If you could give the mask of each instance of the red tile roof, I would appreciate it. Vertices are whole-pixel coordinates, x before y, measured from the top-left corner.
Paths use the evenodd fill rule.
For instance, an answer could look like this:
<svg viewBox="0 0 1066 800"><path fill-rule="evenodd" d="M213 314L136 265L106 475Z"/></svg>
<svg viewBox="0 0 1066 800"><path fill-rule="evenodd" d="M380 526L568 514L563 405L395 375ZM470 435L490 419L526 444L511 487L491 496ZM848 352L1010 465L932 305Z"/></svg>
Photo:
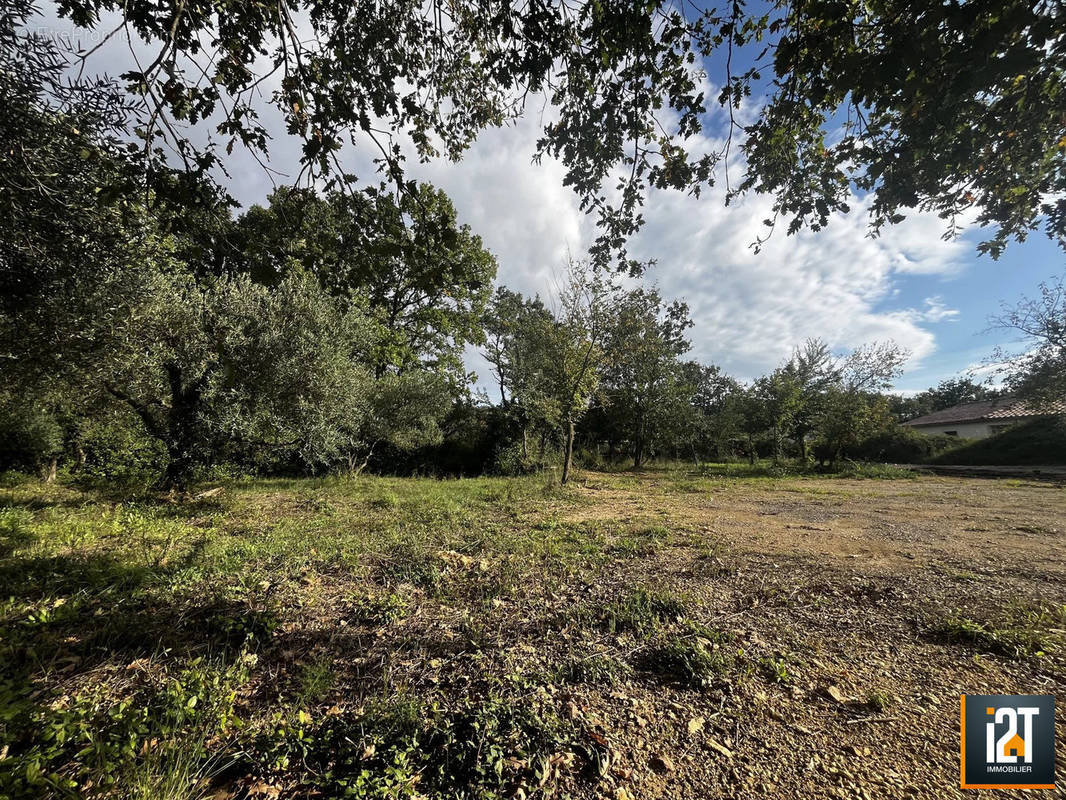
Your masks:
<svg viewBox="0 0 1066 800"><path fill-rule="evenodd" d="M1058 413L1066 415L1066 400L1060 400L1038 409L1031 406L1024 401L1008 397L1001 397L991 400L986 400L960 404L956 406L912 419L902 423L908 426L940 425L991 420L1003 420L1022 419Z"/></svg>

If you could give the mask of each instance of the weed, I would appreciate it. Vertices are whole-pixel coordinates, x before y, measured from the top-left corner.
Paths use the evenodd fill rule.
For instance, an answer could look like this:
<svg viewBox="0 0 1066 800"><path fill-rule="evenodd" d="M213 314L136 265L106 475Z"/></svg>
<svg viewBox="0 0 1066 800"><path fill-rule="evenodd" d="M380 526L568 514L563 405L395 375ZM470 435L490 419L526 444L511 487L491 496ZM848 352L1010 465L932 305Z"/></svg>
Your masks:
<svg viewBox="0 0 1066 800"><path fill-rule="evenodd" d="M371 595L353 600L355 606L353 615L357 621L363 624L376 627L387 625L404 617L408 612L408 599L398 594L390 592L389 593Z"/></svg>
<svg viewBox="0 0 1066 800"><path fill-rule="evenodd" d="M629 674L631 670L628 664L610 656L593 654L589 656L568 658L557 670L556 677L560 680L572 683L586 683L602 686L613 686L624 680Z"/></svg>
<svg viewBox="0 0 1066 800"><path fill-rule="evenodd" d="M643 662L646 668L666 679L691 688L705 688L730 671L735 663L735 657L721 641L712 641L691 635L670 637L650 650L645 656Z"/></svg>
<svg viewBox="0 0 1066 800"><path fill-rule="evenodd" d="M776 658L769 656L764 656L759 659L758 664L759 670L765 679L773 683L787 686L793 682L793 678L788 668L788 661L783 655Z"/></svg>
<svg viewBox="0 0 1066 800"><path fill-rule="evenodd" d="M867 695L865 701L867 707L876 712L884 712L896 702L897 698L883 691L872 690Z"/></svg>
<svg viewBox="0 0 1066 800"><path fill-rule="evenodd" d="M235 613L229 609L216 612L208 619L208 630L218 639L238 647L268 640L280 624L280 620L274 610L251 608L241 610Z"/></svg>
<svg viewBox="0 0 1066 800"><path fill-rule="evenodd" d="M7 557L35 542L37 538L32 529L32 514L24 509L2 508L0 512L0 557Z"/></svg>
<svg viewBox="0 0 1066 800"><path fill-rule="evenodd" d="M306 707L323 700L334 685L336 678L333 668L333 662L331 658L323 656L304 666L300 676L296 697L299 707Z"/></svg>
<svg viewBox="0 0 1066 800"><path fill-rule="evenodd" d="M368 501L369 507L380 510L386 510L396 508L400 503L399 497L395 494L391 492L386 492Z"/></svg>
<svg viewBox="0 0 1066 800"><path fill-rule="evenodd" d="M836 475L843 478L885 480L917 480L921 477L919 471L894 466L887 464L852 461L848 460L839 470Z"/></svg>
<svg viewBox="0 0 1066 800"><path fill-rule="evenodd" d="M604 604L592 610L591 615L598 626L611 633L633 632L639 634L651 631L658 627L660 623L681 618L688 612L688 604L684 598L671 592L654 592L639 588L621 600Z"/></svg>
<svg viewBox="0 0 1066 800"><path fill-rule="evenodd" d="M157 679L147 671L137 673L133 688L122 694L105 684L96 684L72 695L34 702L23 699L8 707L12 711L5 718L6 732L22 745L9 754L0 767L0 794L6 797L81 796L91 787L93 795L164 798L195 796L212 761L208 743L237 725L234 706L237 688L248 679L249 659L241 657L229 665L196 658L177 671ZM5 698L12 699L10 684Z"/></svg>
<svg viewBox="0 0 1066 800"><path fill-rule="evenodd" d="M1039 605L1034 607L1015 606L1005 609L998 620L980 622L967 618L957 611L952 612L943 620L933 625L930 631L934 637L950 641L972 644L980 649L1010 658L1019 659L1043 656L1049 648L1062 646L1062 627L1066 622L1066 606L1051 606Z"/></svg>
<svg viewBox="0 0 1066 800"><path fill-rule="evenodd" d="M610 552L626 557L646 557L656 552L662 544L670 543L671 531L663 525L650 525L629 530L615 540L609 547Z"/></svg>
<svg viewBox="0 0 1066 800"><path fill-rule="evenodd" d="M328 717L314 725L307 716L292 724L280 724L272 734L260 736L253 751L259 772L298 774L303 785L325 795L367 798L464 797L493 798L524 795L535 790L547 794L565 771L577 771L573 749L574 731L548 710L492 696L462 701L450 709L407 698L369 705L360 715ZM570 757L561 759L557 755L570 751Z"/></svg>
<svg viewBox="0 0 1066 800"><path fill-rule="evenodd" d="M434 554L425 549L406 542L397 542L388 547L386 554L380 565L380 574L387 583L408 583L424 589L432 594L439 591L443 582L443 564Z"/></svg>

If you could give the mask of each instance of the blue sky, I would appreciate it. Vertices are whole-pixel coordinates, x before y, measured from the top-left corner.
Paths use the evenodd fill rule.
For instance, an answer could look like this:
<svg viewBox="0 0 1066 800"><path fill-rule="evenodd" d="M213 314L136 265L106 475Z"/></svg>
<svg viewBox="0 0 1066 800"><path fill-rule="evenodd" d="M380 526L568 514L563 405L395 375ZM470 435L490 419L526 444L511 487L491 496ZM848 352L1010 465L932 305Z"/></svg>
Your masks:
<svg viewBox="0 0 1066 800"><path fill-rule="evenodd" d="M997 344L1010 344L1010 333L986 330L1001 304L1035 292L1039 282L1063 275L1066 256L1040 232L1022 244L1011 244L998 262L977 254L981 231L968 231L960 240L942 242L943 221L917 212L875 240L868 237L862 198L854 198L852 214L835 217L825 231L788 237L780 229L758 256L748 246L764 230L759 222L769 215L770 198L751 196L726 209L721 182L698 200L673 192L652 192L645 206L646 227L631 243L631 253L638 258L654 258L659 264L645 276L668 298L686 300L692 312L692 357L720 365L738 378L749 379L771 370L807 337L821 337L840 352L874 340L894 340L914 353L896 389L912 393L958 374L988 357ZM534 166L532 158L542 124L552 117L539 98L530 98L527 115L505 128L485 131L460 164L408 161L410 175L436 184L451 195L462 221L469 224L499 260L499 282L528 294L551 296L567 257L582 255L596 234L593 221L579 210L576 196L562 186L563 168L549 158ZM237 148L227 163L229 189L243 205L264 201L272 183L252 157ZM299 143L285 136L283 121L267 108L261 116L272 134L270 166L284 174L297 174ZM705 134L689 144L693 151L719 149L725 116L713 101L722 71L709 63L706 91L712 102ZM93 55L89 70L118 74L131 68L130 55L118 37ZM95 38L56 18L54 7L45 3L39 27L70 41L95 44ZM373 180L372 147L345 152L346 169ZM488 384L485 360L471 349L466 362ZM104 19L101 30L115 23ZM756 100L744 112L754 113Z"/></svg>
<svg viewBox="0 0 1066 800"><path fill-rule="evenodd" d="M901 276L897 282L898 293L887 305L910 306L929 296L939 296L945 304L959 312L956 317L927 325L936 337L937 350L916 369L909 370L898 387L912 390L928 386L984 360L997 344L1011 345L1012 334L1001 330L989 330L989 319L1001 312L1001 303L1014 304L1022 295L1035 295L1040 282L1055 280L1062 276L1066 262L1066 254L1042 233L1036 233L1025 242L1012 244L997 261L978 255L973 246L961 261L958 274L943 276ZM980 240L979 231L963 239L969 244Z"/></svg>

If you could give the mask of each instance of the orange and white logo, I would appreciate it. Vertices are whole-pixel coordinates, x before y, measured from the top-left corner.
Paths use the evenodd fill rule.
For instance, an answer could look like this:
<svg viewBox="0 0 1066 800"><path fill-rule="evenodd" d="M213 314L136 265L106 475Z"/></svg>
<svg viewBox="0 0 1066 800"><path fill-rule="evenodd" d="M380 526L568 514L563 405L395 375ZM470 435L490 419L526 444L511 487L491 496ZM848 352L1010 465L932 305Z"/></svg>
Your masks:
<svg viewBox="0 0 1066 800"><path fill-rule="evenodd" d="M1018 695L962 695L961 702L961 788L1054 788L1054 700L1052 696Z"/></svg>

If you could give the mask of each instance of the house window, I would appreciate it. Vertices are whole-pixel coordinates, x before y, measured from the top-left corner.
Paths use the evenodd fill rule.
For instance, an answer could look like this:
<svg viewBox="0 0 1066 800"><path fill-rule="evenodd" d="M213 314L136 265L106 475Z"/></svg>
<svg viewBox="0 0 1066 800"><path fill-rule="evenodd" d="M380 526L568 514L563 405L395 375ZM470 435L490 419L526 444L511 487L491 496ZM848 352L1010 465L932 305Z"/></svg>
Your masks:
<svg viewBox="0 0 1066 800"><path fill-rule="evenodd" d="M944 431L944 435L951 436L958 436L958 431L956 430L951 430L949 431Z"/></svg>

